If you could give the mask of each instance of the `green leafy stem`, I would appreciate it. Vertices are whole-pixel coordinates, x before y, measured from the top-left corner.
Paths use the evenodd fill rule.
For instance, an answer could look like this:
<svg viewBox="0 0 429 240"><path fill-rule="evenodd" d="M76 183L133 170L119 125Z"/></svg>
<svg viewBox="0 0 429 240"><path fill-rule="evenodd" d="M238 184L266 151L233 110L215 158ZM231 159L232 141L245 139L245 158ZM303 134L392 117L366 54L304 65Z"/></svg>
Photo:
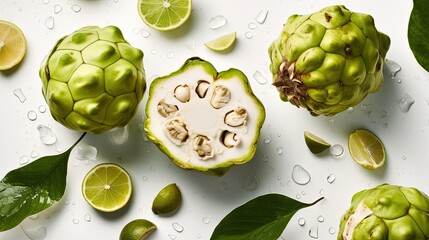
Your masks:
<svg viewBox="0 0 429 240"><path fill-rule="evenodd" d="M324 199L323 197L310 204L300 202L280 194L267 194L256 198L235 209L222 219L215 229L210 239L211 240L276 240L280 237L293 215L299 210L313 205Z"/></svg>
<svg viewBox="0 0 429 240"><path fill-rule="evenodd" d="M83 139L86 134L85 132L68 150L58 155L55 155L42 157L24 166L7 173L5 177L0 182L0 232L8 230L18 225L27 217L38 213L56 204L63 196L65 191L66 185L67 168L69 156L74 147Z"/></svg>

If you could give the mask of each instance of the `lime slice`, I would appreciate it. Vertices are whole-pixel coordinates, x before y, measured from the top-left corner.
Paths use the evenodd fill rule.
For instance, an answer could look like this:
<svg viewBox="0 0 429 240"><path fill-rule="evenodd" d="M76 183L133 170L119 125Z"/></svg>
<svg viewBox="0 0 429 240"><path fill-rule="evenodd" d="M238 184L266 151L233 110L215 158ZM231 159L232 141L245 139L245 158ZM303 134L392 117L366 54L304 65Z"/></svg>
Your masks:
<svg viewBox="0 0 429 240"><path fill-rule="evenodd" d="M229 49L235 43L236 39L236 32L232 32L234 33L227 34L215 39L208 42L204 43L205 46L210 49L216 51L223 51Z"/></svg>
<svg viewBox="0 0 429 240"><path fill-rule="evenodd" d="M4 20L0 20L0 70L6 70L10 69L20 63L26 53L26 39L23 33L19 27L12 23Z"/></svg>
<svg viewBox="0 0 429 240"><path fill-rule="evenodd" d="M157 228L157 226L153 223L148 220L144 219L137 219L128 223L121 231L119 240L142 240L146 239L149 234Z"/></svg>
<svg viewBox="0 0 429 240"><path fill-rule="evenodd" d="M385 163L386 159L385 149L383 144L379 138L368 130L357 130L349 135L348 145L349 151L352 157L358 164L367 169L371 170L376 169L380 167Z"/></svg>
<svg viewBox="0 0 429 240"><path fill-rule="evenodd" d="M123 168L118 165L110 163L104 163L96 166L88 172L84 178L82 185L82 193L84 198L91 206L100 211L105 212L112 212L120 209L126 205L130 198L132 193L132 184L130 176Z"/></svg>
<svg viewBox="0 0 429 240"><path fill-rule="evenodd" d="M192 0L138 0L138 11L143 21L150 27L156 30L165 31L172 30L177 28L183 24L189 17L191 13L192 7Z"/></svg>
<svg viewBox="0 0 429 240"><path fill-rule="evenodd" d="M323 152L331 147L331 144L327 142L323 139L311 133L312 132L305 131L304 134L305 141L310 151L314 154L318 154Z"/></svg>

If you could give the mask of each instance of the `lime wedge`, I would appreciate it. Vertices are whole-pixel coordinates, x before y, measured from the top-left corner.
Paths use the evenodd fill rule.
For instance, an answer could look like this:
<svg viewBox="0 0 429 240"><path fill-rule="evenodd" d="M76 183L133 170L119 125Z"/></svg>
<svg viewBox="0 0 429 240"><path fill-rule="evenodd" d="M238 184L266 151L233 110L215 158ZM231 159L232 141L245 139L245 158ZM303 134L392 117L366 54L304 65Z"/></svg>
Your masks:
<svg viewBox="0 0 429 240"><path fill-rule="evenodd" d="M96 166L88 172L84 178L82 185L82 193L84 198L91 206L100 211L105 212L111 212L119 210L127 204L132 194L132 184L130 176L123 168L118 165L110 163L103 163Z"/></svg>
<svg viewBox="0 0 429 240"><path fill-rule="evenodd" d="M138 11L144 23L155 30L166 31L175 29L182 25L190 16L192 8L192 0L138 0Z"/></svg>
<svg viewBox="0 0 429 240"><path fill-rule="evenodd" d="M361 166L367 169L371 170L376 169L380 167L385 163L386 159L385 149L383 144L379 138L371 132L367 130L357 130L349 135L348 144L349 151L353 159Z"/></svg>
<svg viewBox="0 0 429 240"><path fill-rule="evenodd" d="M305 131L304 134L305 141L310 151L314 154L318 154L323 152L331 147L331 144L327 142L323 139L311 133L312 132Z"/></svg>
<svg viewBox="0 0 429 240"><path fill-rule="evenodd" d="M175 211L179 206L181 202L182 198L180 189L179 189L175 183L172 183L163 188L157 195L154 200L152 205L152 209L153 213L157 215L162 214L169 214Z"/></svg>
<svg viewBox="0 0 429 240"><path fill-rule="evenodd" d="M6 70L10 69L20 63L24 57L26 53L26 39L23 33L19 27L12 23L4 20L0 20L0 70Z"/></svg>
<svg viewBox="0 0 429 240"><path fill-rule="evenodd" d="M157 226L153 223L148 220L144 219L137 219L130 222L126 225L125 225L120 234L120 236L119 240L142 240L146 239L149 234L157 228Z"/></svg>
<svg viewBox="0 0 429 240"><path fill-rule="evenodd" d="M236 32L232 32L234 33L227 34L215 39L208 42L204 43L205 46L210 49L216 51L223 51L229 49L235 43L236 39Z"/></svg>

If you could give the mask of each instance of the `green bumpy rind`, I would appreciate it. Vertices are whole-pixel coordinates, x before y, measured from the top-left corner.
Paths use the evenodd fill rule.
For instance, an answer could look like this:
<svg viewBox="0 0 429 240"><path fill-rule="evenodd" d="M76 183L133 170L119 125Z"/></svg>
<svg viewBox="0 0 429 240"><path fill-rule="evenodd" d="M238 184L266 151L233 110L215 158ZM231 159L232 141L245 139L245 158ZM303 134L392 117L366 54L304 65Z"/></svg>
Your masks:
<svg viewBox="0 0 429 240"><path fill-rule="evenodd" d="M88 25L58 40L41 67L39 73L43 85L42 92L51 112L53 118L69 129L96 134L100 134L116 127L124 127L131 119L135 113L146 89L145 73L143 65L143 52L131 46L124 38L120 29L114 26L109 26L102 28Z"/></svg>
<svg viewBox="0 0 429 240"><path fill-rule="evenodd" d="M222 176L235 165L240 165L246 163L252 159L257 149L257 144L260 134L260 130L265 120L266 115L264 106L254 94L249 83L248 79L244 73L237 69L232 68L218 73L214 66L210 63L198 57L193 57L186 60L184 64L176 71L168 75L157 78L150 84L148 100L146 106L146 117L144 123L144 128L147 138L152 142L163 152L167 155L174 164L185 170L194 170L216 176ZM257 131L251 145L249 148L247 153L239 158L235 159L227 159L215 166L209 168L187 165L184 160L177 157L173 154L151 130L150 127L153 121L152 121L148 106L150 106L152 100L151 95L156 91L162 87L162 83L170 78L182 73L194 67L202 67L206 73L208 73L213 76L213 79L229 79L237 76L241 81L241 83L245 88L247 90L246 95L251 96L253 101L256 103L260 111L257 121Z"/></svg>
<svg viewBox="0 0 429 240"><path fill-rule="evenodd" d="M415 188L387 184L383 184L374 188L360 191L353 196L350 207L343 216L340 223L340 228L337 239L340 240L345 240L342 235L346 227L346 224L350 216L355 212L359 205L363 204L372 211L372 215L362 220L355 228L353 235L350 239L357 240L368 240L366 239L381 240L399 239L408 240L424 240L429 239L429 199L427 195Z"/></svg>
<svg viewBox="0 0 429 240"><path fill-rule="evenodd" d="M287 21L280 35L270 46L268 51L271 60L270 69L273 75L273 81L276 83L282 63L289 65L295 62L295 78L299 79L303 84L302 88L305 93L301 95L300 101L290 101L295 105L308 109L312 114L331 116L343 111L359 103L370 93L378 91L381 87L383 82L383 70L386 54L390 46L390 37L376 30L374 20L370 15L353 12L341 5L334 5L323 9L315 13L307 15L292 15ZM286 96L280 87L276 87L280 93L280 98L284 101L289 101L290 97Z"/></svg>

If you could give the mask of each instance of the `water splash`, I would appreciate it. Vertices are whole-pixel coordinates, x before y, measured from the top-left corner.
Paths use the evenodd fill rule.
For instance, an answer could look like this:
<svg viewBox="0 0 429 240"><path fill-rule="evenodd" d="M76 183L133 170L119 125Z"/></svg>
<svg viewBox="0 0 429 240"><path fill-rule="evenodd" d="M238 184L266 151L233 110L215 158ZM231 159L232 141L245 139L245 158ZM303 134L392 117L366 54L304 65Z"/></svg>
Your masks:
<svg viewBox="0 0 429 240"><path fill-rule="evenodd" d="M173 229L177 232L180 233L184 231L184 227L178 223L177 222L173 222L172 225Z"/></svg>
<svg viewBox="0 0 429 240"><path fill-rule="evenodd" d="M265 22L269 12L267 11L269 10L264 9L260 11L255 18L255 21L260 24L263 24Z"/></svg>
<svg viewBox="0 0 429 240"><path fill-rule="evenodd" d="M262 74L260 71L256 70L253 75L253 77L259 84L263 85L267 83L268 81Z"/></svg>
<svg viewBox="0 0 429 240"><path fill-rule="evenodd" d="M314 239L318 239L318 227L319 226L315 225L309 230L309 236Z"/></svg>
<svg viewBox="0 0 429 240"><path fill-rule="evenodd" d="M339 144L334 144L329 150L331 156L336 158L341 157L344 152L344 148Z"/></svg>
<svg viewBox="0 0 429 240"><path fill-rule="evenodd" d="M408 113L411 107L414 103L415 101L409 94L405 94L403 98L399 101L397 105L402 113Z"/></svg>
<svg viewBox="0 0 429 240"><path fill-rule="evenodd" d="M37 114L34 110L30 110L29 112L28 110L27 117L30 121L35 121L37 118Z"/></svg>
<svg viewBox="0 0 429 240"><path fill-rule="evenodd" d="M77 146L76 157L79 160L96 160L98 153L98 149L93 146L88 145L86 144L82 144L82 143Z"/></svg>
<svg viewBox="0 0 429 240"><path fill-rule="evenodd" d="M57 4L55 5L54 6L54 14L57 14L61 12L63 8L62 7L61 5Z"/></svg>
<svg viewBox="0 0 429 240"><path fill-rule="evenodd" d="M26 97L25 96L20 88L13 90L13 94L18 98L21 103L24 103L26 101Z"/></svg>
<svg viewBox="0 0 429 240"><path fill-rule="evenodd" d="M53 29L55 26L55 21L53 17L51 16L50 16L46 18L44 24L45 22L45 26L49 29Z"/></svg>

